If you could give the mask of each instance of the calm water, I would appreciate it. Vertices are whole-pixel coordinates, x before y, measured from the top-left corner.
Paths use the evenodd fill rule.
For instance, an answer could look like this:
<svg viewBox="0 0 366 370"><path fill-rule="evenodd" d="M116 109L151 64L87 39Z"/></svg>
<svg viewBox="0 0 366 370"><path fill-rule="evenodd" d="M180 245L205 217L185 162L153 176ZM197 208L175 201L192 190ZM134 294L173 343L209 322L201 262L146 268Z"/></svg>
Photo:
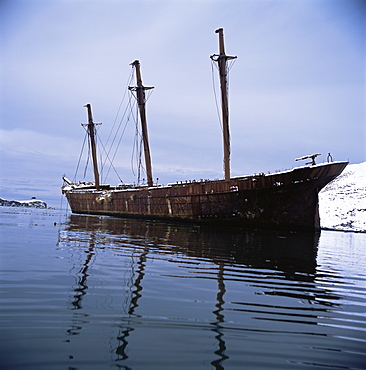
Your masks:
<svg viewBox="0 0 366 370"><path fill-rule="evenodd" d="M31 210L0 207L1 257L0 321L1 325L1 364L4 369L234 369L366 369L366 234L347 233L326 231L319 234L261 232L245 231L89 216L66 215L50 210Z"/></svg>

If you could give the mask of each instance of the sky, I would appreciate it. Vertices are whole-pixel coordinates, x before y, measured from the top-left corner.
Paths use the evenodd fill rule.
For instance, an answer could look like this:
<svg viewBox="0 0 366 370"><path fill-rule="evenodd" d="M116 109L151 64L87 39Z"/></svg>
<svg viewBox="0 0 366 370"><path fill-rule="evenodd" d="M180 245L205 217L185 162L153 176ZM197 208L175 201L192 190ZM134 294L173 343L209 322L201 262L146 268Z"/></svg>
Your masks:
<svg viewBox="0 0 366 370"><path fill-rule="evenodd" d="M53 0L0 0L0 198L26 200L34 196L57 208L63 203L61 193L62 175L74 178L85 133L81 123L87 122L85 103L92 104L94 122L103 122L98 128L99 141L106 139L115 122L131 73L130 62L140 60L144 86L155 86L147 102L147 116L154 178L159 178L160 184L192 179L223 178L222 139L213 86L218 87L216 67L212 68L209 56L218 52L217 28L224 28L226 54L238 56L229 72L229 92L232 176L283 170L299 165L294 159L308 154L319 153L318 162L325 162L330 152L334 160L348 160L354 164L366 161L365 71L366 59L366 2L359 0ZM128 127L117 155L115 167L125 184L137 181L130 165L135 126L133 122ZM84 173L86 159L81 159L77 181L93 180L91 172ZM112 171L107 183L117 184L119 180Z"/></svg>

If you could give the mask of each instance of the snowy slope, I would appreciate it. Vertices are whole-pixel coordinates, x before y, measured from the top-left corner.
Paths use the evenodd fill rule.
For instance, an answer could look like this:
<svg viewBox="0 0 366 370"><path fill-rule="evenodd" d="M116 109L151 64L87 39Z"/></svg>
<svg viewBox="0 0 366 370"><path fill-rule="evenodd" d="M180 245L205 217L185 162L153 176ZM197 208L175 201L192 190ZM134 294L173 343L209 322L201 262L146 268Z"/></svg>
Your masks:
<svg viewBox="0 0 366 370"><path fill-rule="evenodd" d="M349 231L361 231L366 232L366 162L362 162L364 163L348 165L342 174L324 188L319 195L319 209L322 228Z"/></svg>
<svg viewBox="0 0 366 370"><path fill-rule="evenodd" d="M34 199L26 201L8 200L5 199L0 197L0 206L15 207L23 207L42 208L47 208L47 204L43 201Z"/></svg>

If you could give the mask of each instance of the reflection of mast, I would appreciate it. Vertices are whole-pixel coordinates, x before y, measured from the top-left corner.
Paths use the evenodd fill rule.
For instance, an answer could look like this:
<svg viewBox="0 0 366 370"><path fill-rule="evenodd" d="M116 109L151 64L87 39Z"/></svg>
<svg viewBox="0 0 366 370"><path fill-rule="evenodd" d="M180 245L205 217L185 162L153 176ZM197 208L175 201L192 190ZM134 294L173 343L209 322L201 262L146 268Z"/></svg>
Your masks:
<svg viewBox="0 0 366 370"><path fill-rule="evenodd" d="M133 315L135 316L139 316L134 313L135 309L139 306L138 301L142 295L140 293L143 289L141 283L145 275L146 259L148 252L148 248L145 248L142 254L141 254L137 263L138 267L137 270L137 278L134 284L133 284L135 288L131 295L133 295L128 313L131 317ZM117 336L117 340L121 341L123 343L116 348L116 354L122 356L122 360L128 359L128 357L125 351L128 344L127 338L133 330L136 330L132 327L128 327L122 331L122 335Z"/></svg>
<svg viewBox="0 0 366 370"><path fill-rule="evenodd" d="M223 364L222 366L223 361L229 358L225 353L226 349L226 345L222 335L224 335L221 331L222 327L220 324L224 322L224 316L221 312L223 311L223 305L225 304L224 297L226 290L224 282L224 263L219 261L218 282L218 290L216 298L217 302L215 306L217 309L213 312L216 317L216 322L212 323L214 327L213 331L217 334L215 337L218 342L218 349L214 353L220 357L216 360L212 361L211 364L217 369L224 369Z"/></svg>
<svg viewBox="0 0 366 370"><path fill-rule="evenodd" d="M92 232L91 237L91 241L89 247L87 251L87 255L86 259L81 268L78 275L78 279L77 286L74 290L75 294L74 295L74 299L71 303L73 307L71 309L76 310L82 309L81 301L86 292L88 288L87 283L87 279L89 275L87 272L90 266L91 260L95 253L94 251L95 247L95 236ZM69 329L67 331L69 335L77 335L82 328L80 325L76 325ZM81 320L75 318L79 324L80 321ZM86 313L84 316L88 316Z"/></svg>
<svg viewBox="0 0 366 370"><path fill-rule="evenodd" d="M148 249L146 247L141 255L137 264L138 265L137 274L138 275L134 285L135 289L133 293L133 297L131 301L131 306L128 312L129 315L134 315L134 311L138 306L138 299L142 296L140 293L143 289L141 285L142 279L144 278L145 272L146 261L146 257L148 253Z"/></svg>
<svg viewBox="0 0 366 370"><path fill-rule="evenodd" d="M88 289L87 283L86 285L87 277L89 276L87 272L90 266L89 266L92 258L95 253L94 252L95 245L94 240L90 243L90 244L89 248L88 248L86 261L84 262L83 266L80 271L79 274L78 284L77 282L78 287L74 289L75 295L74 294L74 299L72 302L73 307L74 305L74 309L80 309L82 308L81 303L82 297L86 294L86 290ZM94 235L92 235L92 239L94 239Z"/></svg>

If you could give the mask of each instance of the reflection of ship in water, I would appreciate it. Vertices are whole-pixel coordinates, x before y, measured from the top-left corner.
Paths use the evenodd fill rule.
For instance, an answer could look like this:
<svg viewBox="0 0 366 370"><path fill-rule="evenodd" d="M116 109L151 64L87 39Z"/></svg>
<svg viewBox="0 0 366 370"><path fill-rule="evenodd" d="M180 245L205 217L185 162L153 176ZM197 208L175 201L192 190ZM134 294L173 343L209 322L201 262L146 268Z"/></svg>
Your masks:
<svg viewBox="0 0 366 370"><path fill-rule="evenodd" d="M247 229L206 226L193 226L155 221L136 220L105 217L77 215L71 214L67 231L78 233L77 238L80 232L84 232L89 236L100 232L110 236L108 243L113 243L113 236L118 236L118 242L127 237L129 243L159 248L161 250L168 250L173 254L183 254L190 257L204 258L211 260L215 263L218 261L227 264L238 264L258 268L268 268L283 271L289 278L293 273L315 274L317 249L320 234L311 232L263 231ZM98 240L99 247L106 247L102 240Z"/></svg>
<svg viewBox="0 0 366 370"><path fill-rule="evenodd" d="M121 362L128 358L127 351L130 336L136 328L133 318L139 317L137 311L140 299L143 295L143 280L146 273L146 262L151 254L161 253L185 256L209 261L215 265L217 271L212 278L217 280L216 305L211 309L214 319L211 323L211 329L217 342L217 348L214 352L215 359L211 364L217 369L224 369L223 361L228 358L223 328L225 321L224 311L226 288L225 281L237 279L235 269L243 266L255 270L275 271L282 274L286 280L299 282L304 285L304 290L275 289L263 292L264 294L288 297L315 302L319 297L325 303L339 298L316 286L315 282L317 249L320 234L316 233L261 231L227 228L217 228L210 226L191 226L144 220L78 215L72 214L61 236L61 242L71 244L76 241L83 246L85 253L85 261L79 270L77 284L74 290L71 309L80 309L88 288L89 269L95 258L96 250L106 248L120 248L124 245L136 245L138 253L131 254L130 278L123 282L130 285L127 291L130 297L126 301L122 322L117 338L119 345L113 350ZM68 333L73 334L82 327L82 323ZM314 292L311 295L306 292L307 287ZM237 311L245 311L245 307L240 307Z"/></svg>

